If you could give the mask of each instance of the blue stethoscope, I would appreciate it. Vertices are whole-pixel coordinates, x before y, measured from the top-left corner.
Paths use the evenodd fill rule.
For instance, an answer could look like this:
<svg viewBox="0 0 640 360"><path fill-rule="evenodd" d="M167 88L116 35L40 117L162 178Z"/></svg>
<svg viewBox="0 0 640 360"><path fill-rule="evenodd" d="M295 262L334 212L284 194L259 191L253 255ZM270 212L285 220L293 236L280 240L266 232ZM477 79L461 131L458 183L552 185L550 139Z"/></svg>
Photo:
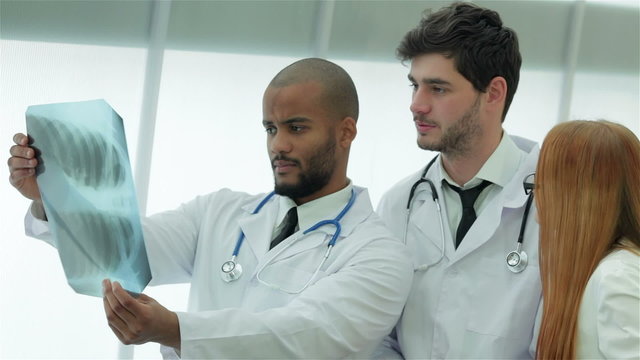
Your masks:
<svg viewBox="0 0 640 360"><path fill-rule="evenodd" d="M309 286L328 258L341 232L341 226L340 221L351 208L355 201L356 195L352 188L350 198L348 202L342 210L334 219L328 220L323 220L308 228L302 233L305 235L325 225L332 225L337 228L328 244L325 254L321 262L311 277L301 289L297 290L289 290L269 283L261 279L260 275L262 271L268 265L294 242L291 242L282 248L272 257L270 261L263 265L256 274L256 278L265 285L278 290L293 294L300 293ZM240 278L242 274L242 267L236 260L245 237L243 231L241 231L230 259L221 265L221 277L226 282L231 282ZM266 203L276 194L272 192L261 201L251 214L257 214Z"/></svg>
<svg viewBox="0 0 640 360"><path fill-rule="evenodd" d="M444 227L442 213L438 195L435 187L432 181L426 178L428 171L438 157L436 156L428 163L421 176L413 185L410 190L408 201L406 207L407 212L404 233L404 242L406 245L409 221L415 193L419 185L423 183L427 183L431 189L432 198L436 205L439 217L441 237L441 253L438 261L432 264L424 264L416 267L414 271L425 271L429 268L439 263L444 258L445 252L445 242ZM525 269L528 263L528 257L526 253L522 248L526 223L532 202L533 198L533 192L529 192L517 242L516 250L509 252L506 257L507 268L514 273L520 273Z"/></svg>

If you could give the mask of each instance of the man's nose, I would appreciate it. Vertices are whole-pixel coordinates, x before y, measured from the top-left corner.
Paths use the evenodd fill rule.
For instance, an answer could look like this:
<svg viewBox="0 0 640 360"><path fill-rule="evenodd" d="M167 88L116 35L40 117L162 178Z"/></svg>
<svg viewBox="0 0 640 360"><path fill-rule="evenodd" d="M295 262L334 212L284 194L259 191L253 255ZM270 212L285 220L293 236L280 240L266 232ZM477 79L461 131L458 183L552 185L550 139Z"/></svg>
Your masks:
<svg viewBox="0 0 640 360"><path fill-rule="evenodd" d="M431 111L432 107L432 101L431 97L427 92L422 90L423 89L419 89L413 94L410 107L410 111L415 115L422 114L427 114Z"/></svg>
<svg viewBox="0 0 640 360"><path fill-rule="evenodd" d="M285 133L279 131L269 139L269 147L271 152L275 154L288 153L292 150L292 144L289 136Z"/></svg>

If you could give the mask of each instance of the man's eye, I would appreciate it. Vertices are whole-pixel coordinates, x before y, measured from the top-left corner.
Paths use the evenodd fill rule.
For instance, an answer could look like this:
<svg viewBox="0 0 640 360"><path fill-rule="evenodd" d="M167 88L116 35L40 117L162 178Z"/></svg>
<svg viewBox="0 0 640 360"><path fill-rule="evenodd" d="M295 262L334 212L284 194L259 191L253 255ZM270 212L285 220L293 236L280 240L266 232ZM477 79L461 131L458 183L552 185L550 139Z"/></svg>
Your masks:
<svg viewBox="0 0 640 360"><path fill-rule="evenodd" d="M418 87L419 86L415 83L411 83L409 86L411 87L414 92L417 91Z"/></svg>
<svg viewBox="0 0 640 360"><path fill-rule="evenodd" d="M433 88L432 86L432 91L437 94L440 94L445 93L446 89L445 89L441 87L434 86Z"/></svg>
<svg viewBox="0 0 640 360"><path fill-rule="evenodd" d="M291 125L291 127L290 127L293 132L299 132L303 130L304 128L305 127L295 125Z"/></svg>
<svg viewBox="0 0 640 360"><path fill-rule="evenodd" d="M266 133L272 135L273 133L274 135L276 131L275 127L269 127L265 128Z"/></svg>

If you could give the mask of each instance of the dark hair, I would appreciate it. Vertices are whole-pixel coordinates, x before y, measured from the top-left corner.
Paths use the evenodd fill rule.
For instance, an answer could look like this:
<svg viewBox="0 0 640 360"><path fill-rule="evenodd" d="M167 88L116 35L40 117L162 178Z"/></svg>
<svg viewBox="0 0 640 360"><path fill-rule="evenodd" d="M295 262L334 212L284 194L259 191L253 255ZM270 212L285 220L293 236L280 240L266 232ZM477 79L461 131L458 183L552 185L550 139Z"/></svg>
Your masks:
<svg viewBox="0 0 640 360"><path fill-rule="evenodd" d="M357 93L355 86L350 76L343 68L332 62L318 58L308 58L297 61L286 67L277 74L270 83L268 87L281 87L311 81L319 83L323 86L323 98L328 110L333 112L340 120L346 117L350 117L357 121L359 113L359 105Z"/></svg>
<svg viewBox="0 0 640 360"><path fill-rule="evenodd" d="M457 71L469 81L479 92L485 92L491 80L497 76L503 77L507 84L507 91L504 110L502 116L503 122L518 85L521 62L517 36L513 30L503 26L502 21L498 13L492 10L483 8L471 3L455 2L449 6L426 16L421 20L417 27L411 30L405 35L397 49L397 56L403 61L409 60L420 55L432 53L438 53L453 59Z"/></svg>

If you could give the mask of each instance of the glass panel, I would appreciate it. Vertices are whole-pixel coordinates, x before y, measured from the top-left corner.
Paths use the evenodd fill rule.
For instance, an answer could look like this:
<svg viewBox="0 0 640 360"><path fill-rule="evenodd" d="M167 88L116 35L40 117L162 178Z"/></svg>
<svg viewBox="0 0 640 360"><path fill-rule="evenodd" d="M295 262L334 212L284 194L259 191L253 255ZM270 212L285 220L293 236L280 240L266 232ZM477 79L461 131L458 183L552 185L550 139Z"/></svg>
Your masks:
<svg viewBox="0 0 640 360"><path fill-rule="evenodd" d="M24 237L23 218L29 204L6 182L9 176L7 166L3 164L0 168L0 177L5 183L0 188L2 203L0 210L0 255L0 288L2 292L0 299L0 358L114 359L117 352L116 339L107 325L103 311L102 299L77 294L68 286L56 251L44 242ZM123 117L131 158L135 158L135 153L146 53L143 49L28 42L1 40L0 48L0 149L7 158L13 132L25 132L25 112L28 105L104 98Z"/></svg>
<svg viewBox="0 0 640 360"><path fill-rule="evenodd" d="M558 122L563 75L561 71L532 70L522 69L519 84L506 118L502 127L510 134L528 138L541 144L545 134Z"/></svg>
<svg viewBox="0 0 640 360"><path fill-rule="evenodd" d="M638 72L622 74L578 72L575 77L574 90L570 115L570 119L582 119L589 120L604 119L620 123L628 128L640 137L640 77Z"/></svg>

